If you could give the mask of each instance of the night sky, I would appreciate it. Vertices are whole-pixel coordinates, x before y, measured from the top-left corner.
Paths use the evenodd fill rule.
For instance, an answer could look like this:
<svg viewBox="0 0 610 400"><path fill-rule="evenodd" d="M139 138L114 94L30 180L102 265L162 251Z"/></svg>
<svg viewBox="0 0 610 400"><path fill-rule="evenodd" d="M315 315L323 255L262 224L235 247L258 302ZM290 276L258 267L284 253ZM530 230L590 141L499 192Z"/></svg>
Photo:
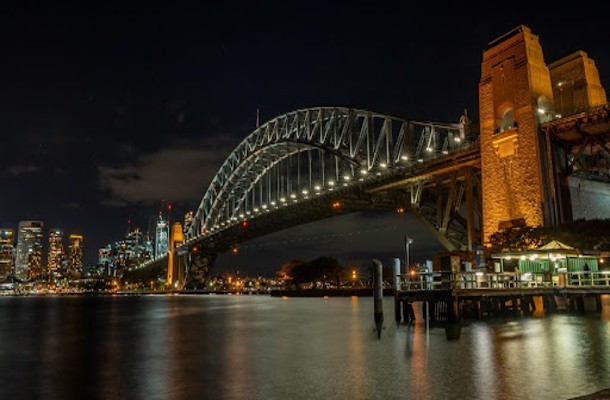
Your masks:
<svg viewBox="0 0 610 400"><path fill-rule="evenodd" d="M536 2L522 8L513 3L490 2L484 10L455 2L450 6L432 2L420 4L375 2L325 3L308 2L301 6L272 2L165 4L143 3L137 6L109 2L64 6L53 4L16 9L17 2L2 6L0 20L2 59L0 66L0 226L16 228L20 219L42 219L46 228L55 227L85 235L85 263L95 262L99 247L123 237L129 221L147 231L163 202L173 204L172 220L182 219L185 211L196 208L212 177L231 150L255 128L257 108L262 122L298 108L320 106L354 106L411 118L457 122L465 107L472 119L477 120L481 56L488 42L520 24L528 25L540 38L547 64L580 48L596 61L604 85L608 88L610 73L608 6L601 2L579 2L567 8ZM399 257L405 226L428 251L439 247L408 215L401 220L355 215L298 228L283 236L299 238L279 244L275 235L244 245L240 256L219 258L219 266L266 272L292 256L311 257L322 252L342 254L347 258L367 258L379 250L369 238L392 237ZM363 243L355 252L348 245L357 237ZM347 231L356 234L351 240L345 237ZM331 236L335 245L324 244Z"/></svg>

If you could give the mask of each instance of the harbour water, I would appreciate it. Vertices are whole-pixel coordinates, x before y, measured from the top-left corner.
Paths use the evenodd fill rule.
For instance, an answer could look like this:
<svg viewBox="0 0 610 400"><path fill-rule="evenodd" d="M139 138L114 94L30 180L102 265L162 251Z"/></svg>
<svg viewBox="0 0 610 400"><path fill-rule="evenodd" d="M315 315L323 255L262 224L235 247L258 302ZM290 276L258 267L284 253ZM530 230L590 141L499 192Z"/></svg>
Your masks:
<svg viewBox="0 0 610 400"><path fill-rule="evenodd" d="M393 298L384 298L385 320L380 341L374 331L372 298L283 298L249 295L170 295L164 296L66 297L0 297L0 399L541 399L566 399L610 387L610 317L606 303L602 313L581 316L560 314L538 318L531 317L465 323L459 340L447 341L443 327L431 327L428 331L417 308L418 321L412 326L397 326L393 320Z"/></svg>

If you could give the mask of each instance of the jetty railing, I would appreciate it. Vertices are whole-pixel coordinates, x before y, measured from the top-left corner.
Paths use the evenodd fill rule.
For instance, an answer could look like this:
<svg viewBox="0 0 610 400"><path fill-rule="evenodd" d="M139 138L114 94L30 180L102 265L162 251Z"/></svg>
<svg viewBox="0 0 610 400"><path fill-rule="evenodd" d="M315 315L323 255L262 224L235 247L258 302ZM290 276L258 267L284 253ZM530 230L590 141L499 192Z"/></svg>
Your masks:
<svg viewBox="0 0 610 400"><path fill-rule="evenodd" d="M471 271L449 272L434 271L432 272L417 272L406 274L401 274L400 290L437 290L460 289L494 289L517 288L564 287L610 287L610 271L595 271L561 272L553 274L546 272L505 272Z"/></svg>

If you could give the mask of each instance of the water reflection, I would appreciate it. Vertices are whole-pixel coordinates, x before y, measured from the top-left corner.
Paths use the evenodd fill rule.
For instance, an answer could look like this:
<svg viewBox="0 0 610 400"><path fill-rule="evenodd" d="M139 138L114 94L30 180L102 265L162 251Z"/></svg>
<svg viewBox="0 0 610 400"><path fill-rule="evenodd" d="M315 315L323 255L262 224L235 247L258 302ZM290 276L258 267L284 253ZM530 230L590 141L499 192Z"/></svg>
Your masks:
<svg viewBox="0 0 610 400"><path fill-rule="evenodd" d="M148 296L144 297L54 298L0 298L0 398L80 399L84 398L175 399L393 399L406 398L429 399L494 399L517 398L564 399L610 387L610 322L607 295L601 314L582 316L559 314L545 317L465 323L459 340L447 341L443 327L432 326L427 330L420 308L416 308L418 319L414 325L396 325L392 318L393 299L384 299L386 321L380 341L373 330L372 298L273 298L262 296Z"/></svg>

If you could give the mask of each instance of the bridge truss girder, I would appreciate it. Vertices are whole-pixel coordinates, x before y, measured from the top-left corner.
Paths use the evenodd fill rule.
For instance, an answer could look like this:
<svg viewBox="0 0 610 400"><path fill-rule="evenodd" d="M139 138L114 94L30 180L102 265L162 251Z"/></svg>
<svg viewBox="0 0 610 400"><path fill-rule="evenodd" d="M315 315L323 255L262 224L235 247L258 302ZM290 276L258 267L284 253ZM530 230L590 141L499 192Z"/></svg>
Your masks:
<svg viewBox="0 0 610 400"><path fill-rule="evenodd" d="M239 144L223 164L211 183L203 198L187 235L191 239L222 230L232 225L254 217L257 213L289 204L298 199L307 199L324 192L382 175L394 169L405 167L413 163L426 161L458 149L462 146L464 133L461 125L407 120L363 110L340 108L317 108L300 110L277 117L258 128Z"/></svg>

